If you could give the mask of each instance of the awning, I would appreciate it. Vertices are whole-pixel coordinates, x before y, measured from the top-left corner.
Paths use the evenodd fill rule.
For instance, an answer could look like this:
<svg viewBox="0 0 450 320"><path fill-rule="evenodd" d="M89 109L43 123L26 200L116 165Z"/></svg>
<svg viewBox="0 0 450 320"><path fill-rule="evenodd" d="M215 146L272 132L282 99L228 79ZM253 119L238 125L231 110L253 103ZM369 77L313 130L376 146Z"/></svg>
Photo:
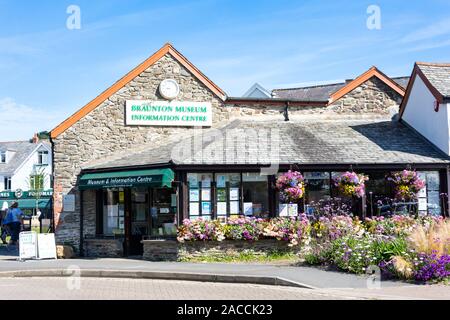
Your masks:
<svg viewBox="0 0 450 320"><path fill-rule="evenodd" d="M39 209L50 208L50 199L38 199L40 200L32 199L20 199L16 200L7 200L1 201L1 207L3 206L5 201L8 205L8 207L12 205L13 202L17 202L20 209L35 209L37 206Z"/></svg>
<svg viewBox="0 0 450 320"><path fill-rule="evenodd" d="M170 188L174 179L174 172L170 169L154 169L150 170L119 171L113 172L89 173L82 175L80 179L79 186L79 190L112 188L145 186L159 188L166 187Z"/></svg>

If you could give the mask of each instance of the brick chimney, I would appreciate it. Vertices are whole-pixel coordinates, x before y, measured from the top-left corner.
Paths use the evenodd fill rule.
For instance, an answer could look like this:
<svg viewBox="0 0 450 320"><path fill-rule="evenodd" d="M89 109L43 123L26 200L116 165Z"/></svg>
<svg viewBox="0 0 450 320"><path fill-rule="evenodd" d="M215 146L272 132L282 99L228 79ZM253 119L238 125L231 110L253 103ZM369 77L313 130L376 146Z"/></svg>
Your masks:
<svg viewBox="0 0 450 320"><path fill-rule="evenodd" d="M37 133L35 133L32 139L32 143L37 144L39 142L39 138Z"/></svg>

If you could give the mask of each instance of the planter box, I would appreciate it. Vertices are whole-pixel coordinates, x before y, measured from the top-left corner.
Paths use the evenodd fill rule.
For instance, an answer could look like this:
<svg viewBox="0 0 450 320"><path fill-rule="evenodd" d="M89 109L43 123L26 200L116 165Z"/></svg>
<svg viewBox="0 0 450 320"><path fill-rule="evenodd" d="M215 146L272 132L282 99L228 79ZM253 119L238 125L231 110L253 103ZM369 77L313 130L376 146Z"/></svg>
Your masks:
<svg viewBox="0 0 450 320"><path fill-rule="evenodd" d="M289 242L280 241L273 239L265 239L252 242L248 241L230 240L226 240L221 242L211 241L197 241L180 243L175 240L146 240L142 241L144 249L143 259L151 261L175 261L184 259L216 256L219 257L228 254L235 254L247 250L256 255L264 255L269 252L273 251L284 252L295 252L299 250L299 247L289 247Z"/></svg>

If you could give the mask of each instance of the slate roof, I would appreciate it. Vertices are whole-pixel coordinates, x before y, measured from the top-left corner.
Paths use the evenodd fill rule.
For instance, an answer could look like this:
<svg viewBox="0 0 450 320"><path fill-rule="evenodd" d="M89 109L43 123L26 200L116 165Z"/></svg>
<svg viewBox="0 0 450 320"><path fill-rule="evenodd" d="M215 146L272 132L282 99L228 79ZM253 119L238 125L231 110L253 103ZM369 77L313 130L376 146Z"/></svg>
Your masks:
<svg viewBox="0 0 450 320"><path fill-rule="evenodd" d="M410 78L409 76L406 76L402 77L398 77L390 78L393 80L398 84L404 88L405 89L407 88Z"/></svg>
<svg viewBox="0 0 450 320"><path fill-rule="evenodd" d="M37 147L39 145L25 141L16 141L14 142L0 142L0 151L13 151L16 153L13 157L8 163L4 164L5 163L0 163L0 175L12 175L15 171L28 157Z"/></svg>
<svg viewBox="0 0 450 320"><path fill-rule="evenodd" d="M450 158L436 148L421 136L400 122L392 121L357 120L302 120L286 122L282 121L250 121L236 120L218 131L205 130L204 134L212 134L219 139L205 139L200 150L194 150L192 136L159 148L153 148L149 146L147 150L136 154L128 154L117 160L104 162L84 169L98 169L173 163L181 165L203 165L207 164L228 165L267 164L277 162L281 164L312 164L316 165L339 164L450 164Z"/></svg>
<svg viewBox="0 0 450 320"><path fill-rule="evenodd" d="M327 102L332 94L344 87L347 83L338 83L334 84L321 85L313 86L296 88L278 89L273 90L274 97L282 99L319 101Z"/></svg>
<svg viewBox="0 0 450 320"><path fill-rule="evenodd" d="M349 83L344 82L338 83L322 85L311 86L295 88L290 88L278 89L272 90L276 98L284 99L312 101L321 101L328 102L332 94L345 87ZM407 87L410 77L398 77L394 78L390 78L405 89Z"/></svg>
<svg viewBox="0 0 450 320"><path fill-rule="evenodd" d="M446 99L450 99L450 64L443 64L421 63L417 63L418 66L423 73L436 90L438 90L441 95Z"/></svg>

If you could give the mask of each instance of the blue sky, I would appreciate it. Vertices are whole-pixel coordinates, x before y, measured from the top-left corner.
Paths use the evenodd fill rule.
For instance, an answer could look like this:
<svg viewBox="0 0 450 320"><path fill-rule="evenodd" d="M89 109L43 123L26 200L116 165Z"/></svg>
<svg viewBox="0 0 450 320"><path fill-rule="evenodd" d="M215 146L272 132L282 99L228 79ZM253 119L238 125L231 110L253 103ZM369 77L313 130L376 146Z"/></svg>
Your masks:
<svg viewBox="0 0 450 320"><path fill-rule="evenodd" d="M337 81L356 77L374 64L390 76L410 75L414 61L450 62L450 0L409 1L403 0L363 1L292 1L276 0L241 1L225 0L172 1L135 0L43 1L0 0L0 140L28 139L34 131L49 130L84 105L167 42L171 43L217 84L231 96L240 96L256 81L268 88L285 87ZM81 8L81 30L66 29L67 7L73 4ZM381 10L381 30L369 30L366 26L368 5L378 5Z"/></svg>

